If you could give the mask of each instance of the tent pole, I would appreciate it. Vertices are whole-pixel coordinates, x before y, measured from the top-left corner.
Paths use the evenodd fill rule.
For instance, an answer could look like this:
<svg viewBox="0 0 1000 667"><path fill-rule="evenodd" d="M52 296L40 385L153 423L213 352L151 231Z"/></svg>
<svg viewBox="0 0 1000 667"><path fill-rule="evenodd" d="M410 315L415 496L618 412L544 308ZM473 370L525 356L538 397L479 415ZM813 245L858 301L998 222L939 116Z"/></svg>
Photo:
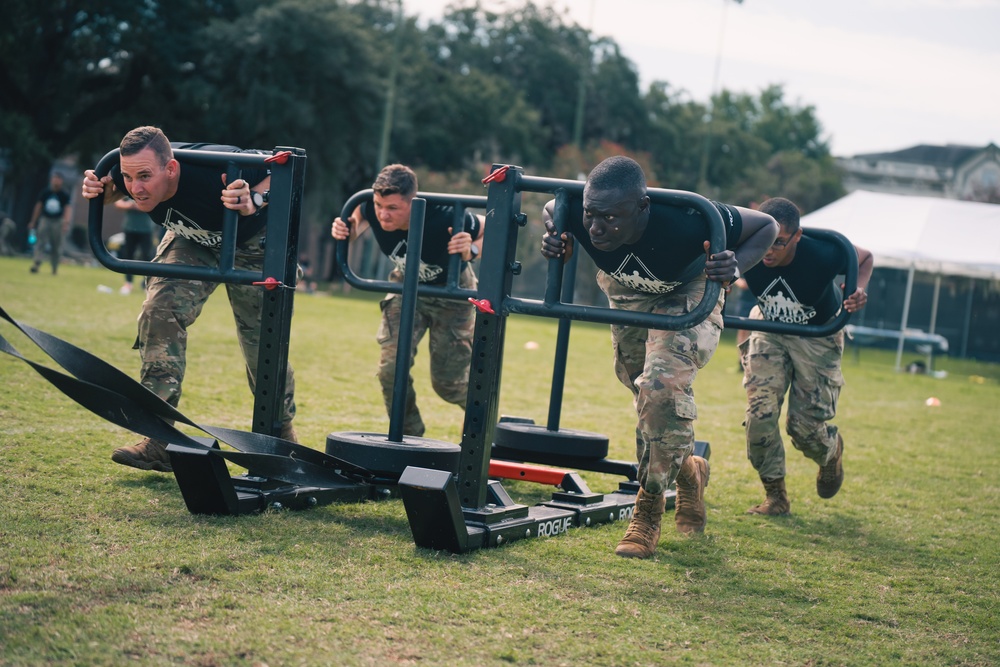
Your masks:
<svg viewBox="0 0 1000 667"><path fill-rule="evenodd" d="M970 277L969 288L969 293L967 301L967 306L965 316L965 321L963 331L962 343L960 357L965 358L967 354L967 347L969 335L971 327L971 314L974 301L975 279Z"/></svg>
<svg viewBox="0 0 1000 667"><path fill-rule="evenodd" d="M941 275L939 272L935 277L935 282L931 310L929 330L930 335L935 333L941 283ZM930 346L928 352L927 371L931 372L933 364L933 346Z"/></svg>
<svg viewBox="0 0 1000 667"><path fill-rule="evenodd" d="M905 332L907 327L910 304L915 271L915 266L911 265L909 269L900 327L895 368L897 372L901 370L901 362L905 338Z"/></svg>

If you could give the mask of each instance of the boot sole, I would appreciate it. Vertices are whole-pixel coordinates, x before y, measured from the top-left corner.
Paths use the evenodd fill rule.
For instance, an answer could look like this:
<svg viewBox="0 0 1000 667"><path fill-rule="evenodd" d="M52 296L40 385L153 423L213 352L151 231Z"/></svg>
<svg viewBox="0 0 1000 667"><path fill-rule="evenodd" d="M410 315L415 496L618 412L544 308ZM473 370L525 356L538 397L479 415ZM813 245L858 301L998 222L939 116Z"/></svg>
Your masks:
<svg viewBox="0 0 1000 667"><path fill-rule="evenodd" d="M638 559L645 559L651 557L656 552L651 552L647 554L643 553L627 551L620 551L616 549L614 555L625 558Z"/></svg>
<svg viewBox="0 0 1000 667"><path fill-rule="evenodd" d="M746 514L750 515L765 516L790 516L790 511L780 512L754 511L755 507L747 510Z"/></svg>

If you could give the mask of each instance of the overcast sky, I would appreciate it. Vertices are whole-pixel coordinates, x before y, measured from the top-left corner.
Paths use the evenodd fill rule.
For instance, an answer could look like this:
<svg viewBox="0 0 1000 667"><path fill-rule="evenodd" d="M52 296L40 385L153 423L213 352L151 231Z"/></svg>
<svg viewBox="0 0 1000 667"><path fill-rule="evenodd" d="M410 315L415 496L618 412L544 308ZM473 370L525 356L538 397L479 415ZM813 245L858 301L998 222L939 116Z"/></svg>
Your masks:
<svg viewBox="0 0 1000 667"><path fill-rule="evenodd" d="M919 144L983 146L1000 141L1000 0L745 0L741 5L732 0L551 0L550 5L569 12L570 20L590 29L595 35L612 37L637 67L644 86L654 80L664 80L701 102L707 102L714 87L753 94L772 84L782 84L787 104L814 107L834 154L840 156L896 150ZM407 13L437 18L451 0L403 0Z"/></svg>

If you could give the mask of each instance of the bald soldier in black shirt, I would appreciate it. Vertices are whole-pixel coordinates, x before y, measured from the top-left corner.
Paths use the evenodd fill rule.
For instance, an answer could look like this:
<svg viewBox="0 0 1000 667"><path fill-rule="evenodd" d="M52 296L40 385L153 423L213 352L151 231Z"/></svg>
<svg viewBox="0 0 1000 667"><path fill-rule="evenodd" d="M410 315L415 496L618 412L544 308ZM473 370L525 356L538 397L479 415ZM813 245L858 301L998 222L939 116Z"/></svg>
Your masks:
<svg viewBox="0 0 1000 667"><path fill-rule="evenodd" d="M581 203L571 205L567 230L559 235L552 221L553 201L546 205L543 215L547 231L541 247L545 257L568 257L574 240L586 250L600 269L597 280L613 308L676 316L690 312L703 298L708 280L728 284L739 275L739 266L748 267L758 262L774 238L778 227L771 217L754 210L714 203L725 223L726 249L709 257L708 225L702 214L690 207L653 204L647 193L645 174L635 161L620 155L603 160L589 175ZM704 492L710 473L707 460L694 454L694 421L697 415L692 386L697 373L714 355L722 329L722 293L708 318L687 330L669 331L630 326L611 326L616 375L632 393L637 416L636 443L640 487L630 525L615 551L618 556L644 558L652 555L658 543L666 490L676 480L675 528L686 536L704 531L706 520Z"/></svg>

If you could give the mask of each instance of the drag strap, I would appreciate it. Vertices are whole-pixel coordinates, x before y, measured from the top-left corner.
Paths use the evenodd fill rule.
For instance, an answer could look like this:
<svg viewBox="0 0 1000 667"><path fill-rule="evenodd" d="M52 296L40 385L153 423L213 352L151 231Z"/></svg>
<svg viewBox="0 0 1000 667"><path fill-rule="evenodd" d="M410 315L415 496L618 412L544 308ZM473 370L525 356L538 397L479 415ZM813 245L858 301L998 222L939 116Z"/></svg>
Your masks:
<svg viewBox="0 0 1000 667"><path fill-rule="evenodd" d="M343 484L348 481L338 473L346 472L367 477L373 476L370 472L354 464L307 447L268 435L225 428L199 425L154 394L149 389L99 358L55 336L16 321L0 306L0 317L13 325L75 378L25 358L0 334L0 351L25 362L63 393L95 414L117 425L148 437L200 450L207 450L260 475L288 482L320 487ZM238 450L234 452L207 446L171 426L171 421L187 424Z"/></svg>

